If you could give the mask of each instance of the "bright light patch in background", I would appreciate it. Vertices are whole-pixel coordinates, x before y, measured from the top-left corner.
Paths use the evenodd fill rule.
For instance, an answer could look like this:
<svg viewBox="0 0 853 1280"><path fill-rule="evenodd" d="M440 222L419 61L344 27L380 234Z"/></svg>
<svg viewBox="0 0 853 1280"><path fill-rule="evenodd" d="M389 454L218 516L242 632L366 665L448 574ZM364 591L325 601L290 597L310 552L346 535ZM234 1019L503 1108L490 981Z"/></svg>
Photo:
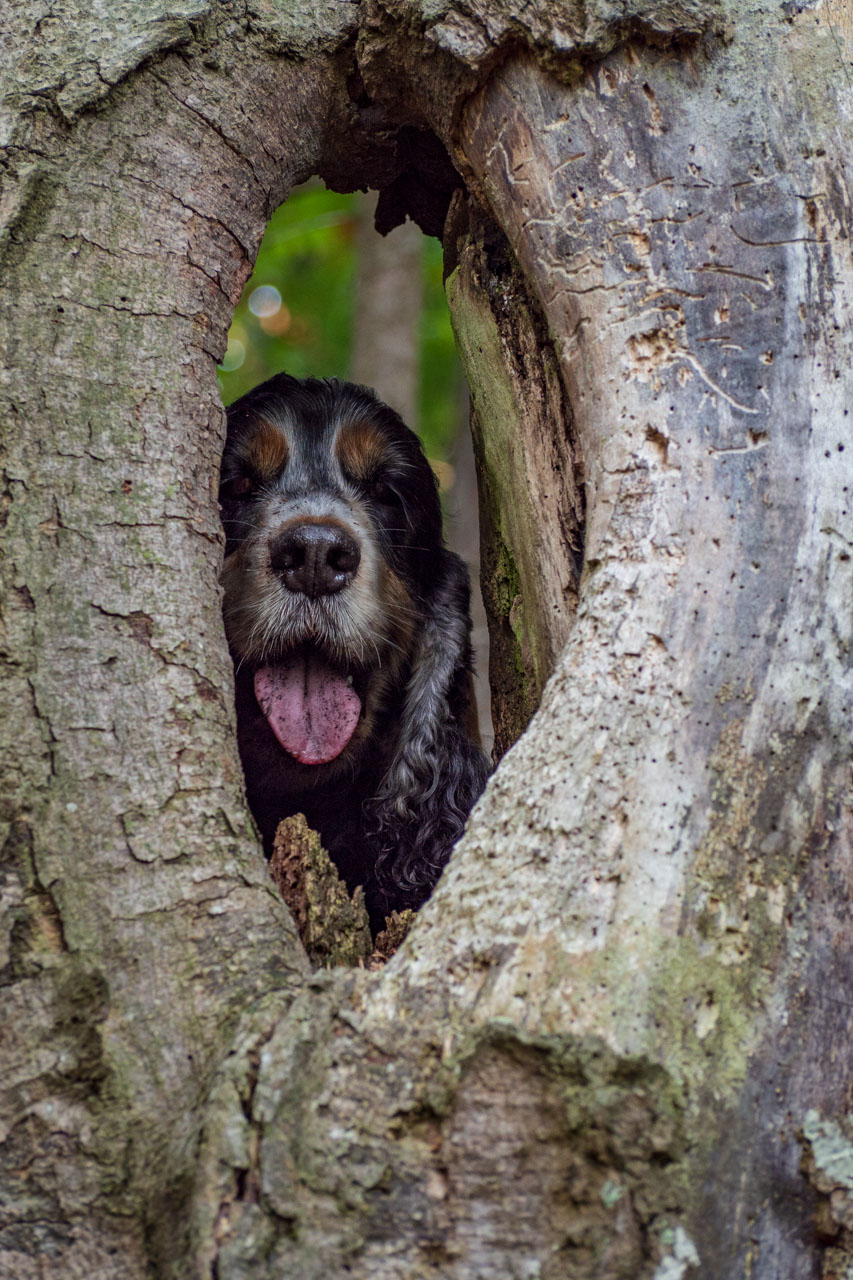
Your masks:
<svg viewBox="0 0 853 1280"><path fill-rule="evenodd" d="M244 361L246 356L246 345L232 334L229 338L225 354L221 362L220 368L226 372L231 372L240 368Z"/></svg>
<svg viewBox="0 0 853 1280"><path fill-rule="evenodd" d="M291 313L287 306L283 303L273 314L267 314L259 318L259 325L265 333L281 337L288 333L291 327Z"/></svg>
<svg viewBox="0 0 853 1280"><path fill-rule="evenodd" d="M439 489L442 494L449 493L453 488L456 477L456 468L450 463L441 459L429 458L430 465L438 481Z"/></svg>
<svg viewBox="0 0 853 1280"><path fill-rule="evenodd" d="M281 294L276 287L269 285L263 285L254 289L251 293L248 300L248 307L252 314L259 318L273 317L279 310L282 304Z"/></svg>

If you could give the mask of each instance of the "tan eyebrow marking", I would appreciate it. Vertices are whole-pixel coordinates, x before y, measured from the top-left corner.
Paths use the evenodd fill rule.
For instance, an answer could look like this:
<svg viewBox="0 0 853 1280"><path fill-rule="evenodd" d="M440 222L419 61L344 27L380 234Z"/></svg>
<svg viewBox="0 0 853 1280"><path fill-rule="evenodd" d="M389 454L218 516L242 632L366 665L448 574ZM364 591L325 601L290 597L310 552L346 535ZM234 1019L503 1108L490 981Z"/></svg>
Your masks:
<svg viewBox="0 0 853 1280"><path fill-rule="evenodd" d="M260 477L271 478L278 475L286 465L289 454L289 447L287 437L281 429L268 420L260 418L251 429L246 439L244 456L246 461Z"/></svg>
<svg viewBox="0 0 853 1280"><path fill-rule="evenodd" d="M364 480L369 478L381 464L388 461L388 454L384 437L380 429L368 420L361 419L342 424L335 445L336 455L343 469L355 480Z"/></svg>

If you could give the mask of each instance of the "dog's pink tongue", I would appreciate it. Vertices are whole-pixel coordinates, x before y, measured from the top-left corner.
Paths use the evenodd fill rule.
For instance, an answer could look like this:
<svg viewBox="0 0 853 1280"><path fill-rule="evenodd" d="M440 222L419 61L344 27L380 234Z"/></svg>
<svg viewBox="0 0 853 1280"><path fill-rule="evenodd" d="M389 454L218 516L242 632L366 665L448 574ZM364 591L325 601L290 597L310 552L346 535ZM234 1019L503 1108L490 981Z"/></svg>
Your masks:
<svg viewBox="0 0 853 1280"><path fill-rule="evenodd" d="M356 727L361 710L360 699L345 678L314 654L296 657L289 663L261 668L255 673L254 684L256 698L276 737L284 749L302 763L310 765L326 763L334 759L344 750Z"/></svg>

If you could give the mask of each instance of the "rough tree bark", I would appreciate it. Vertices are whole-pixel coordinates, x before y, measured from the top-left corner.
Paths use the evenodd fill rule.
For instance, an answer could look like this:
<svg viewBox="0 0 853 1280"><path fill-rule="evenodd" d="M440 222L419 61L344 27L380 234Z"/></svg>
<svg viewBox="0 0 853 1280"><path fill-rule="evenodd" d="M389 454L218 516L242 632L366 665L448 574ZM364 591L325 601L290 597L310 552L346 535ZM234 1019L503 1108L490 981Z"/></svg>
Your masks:
<svg viewBox="0 0 853 1280"><path fill-rule="evenodd" d="M851 489L850 12L840 4L628 0L583 6L354 4L133 0L107 7L16 2L4 20L2 193L4 630L0 1275L11 1277L487 1277L826 1277L853 1274L849 1022L851 978ZM213 494L223 425L213 366L269 211L305 177L400 191L435 215L451 194L432 135L445 145L466 185L448 224L449 292L473 390L494 547L491 576L527 682L506 685L508 737L522 724L554 663L537 715L497 772L438 891L386 972L311 971L267 875L243 805L216 582L221 549ZM581 462L587 498L583 577L578 576Z"/></svg>

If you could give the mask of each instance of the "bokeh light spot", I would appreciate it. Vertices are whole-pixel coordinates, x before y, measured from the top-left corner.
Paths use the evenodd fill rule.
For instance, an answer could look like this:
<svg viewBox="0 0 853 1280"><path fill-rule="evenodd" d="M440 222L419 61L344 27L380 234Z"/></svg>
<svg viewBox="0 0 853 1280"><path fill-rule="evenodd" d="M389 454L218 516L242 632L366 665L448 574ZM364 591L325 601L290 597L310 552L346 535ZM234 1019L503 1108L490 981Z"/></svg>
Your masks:
<svg viewBox="0 0 853 1280"><path fill-rule="evenodd" d="M231 372L240 368L244 361L246 356L246 348L244 343L231 335L229 339L225 354L221 362L220 367L224 372Z"/></svg>
<svg viewBox="0 0 853 1280"><path fill-rule="evenodd" d="M248 307L252 314L260 318L270 317L276 314L280 309L282 302L281 294L275 286L263 285L254 289L248 298Z"/></svg>

